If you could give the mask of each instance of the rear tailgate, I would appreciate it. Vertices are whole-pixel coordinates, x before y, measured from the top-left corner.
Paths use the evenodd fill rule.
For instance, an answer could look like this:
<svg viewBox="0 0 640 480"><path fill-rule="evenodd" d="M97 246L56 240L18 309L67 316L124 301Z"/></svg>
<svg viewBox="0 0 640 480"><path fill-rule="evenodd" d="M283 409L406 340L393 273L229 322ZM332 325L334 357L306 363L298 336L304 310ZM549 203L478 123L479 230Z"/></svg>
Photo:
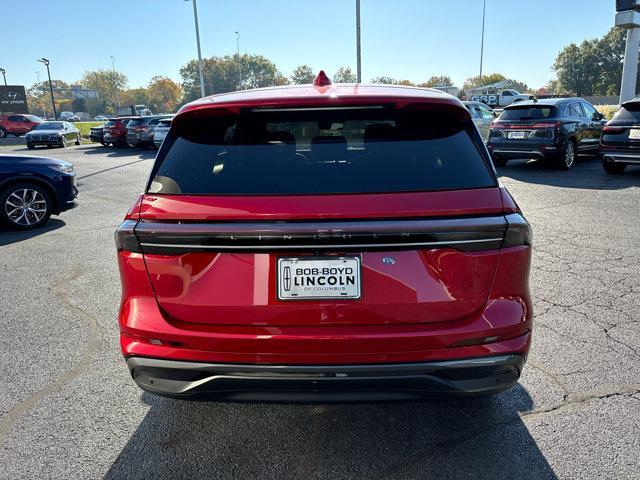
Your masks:
<svg viewBox="0 0 640 480"><path fill-rule="evenodd" d="M390 324L448 321L466 317L482 307L489 293L505 227L499 188L457 192L438 192L353 196L349 198L287 197L204 197L174 198L169 196L145 195L141 208L141 221L135 231L142 246L149 275L160 306L172 318L185 322L247 325ZM304 301L280 300L278 296L278 258L310 258L318 256L355 257L361 260L361 296L358 300L330 299ZM378 232L377 240L366 234L358 239L358 244L368 243L369 248L351 247L343 232L348 231L352 241L358 227L360 232ZM309 236L316 237L315 242L340 243L341 247L307 248ZM446 243L447 239L487 240L483 243ZM433 247L408 245L426 240L442 243ZM239 243L253 245L252 252L235 247ZM378 219L367 223L346 219ZM289 243L305 247L288 248Z"/></svg>

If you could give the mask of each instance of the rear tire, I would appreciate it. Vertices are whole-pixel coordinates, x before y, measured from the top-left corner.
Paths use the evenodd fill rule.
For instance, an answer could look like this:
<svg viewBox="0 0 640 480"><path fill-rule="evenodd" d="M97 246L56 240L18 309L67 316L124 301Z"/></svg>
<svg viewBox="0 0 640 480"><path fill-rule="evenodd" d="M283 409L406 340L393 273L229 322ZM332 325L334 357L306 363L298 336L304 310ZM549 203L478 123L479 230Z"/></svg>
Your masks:
<svg viewBox="0 0 640 480"><path fill-rule="evenodd" d="M568 170L572 167L575 162L576 156L576 146L575 142L570 138L565 144L560 154L556 159L556 165L558 169L563 170Z"/></svg>
<svg viewBox="0 0 640 480"><path fill-rule="evenodd" d="M0 138L5 138L7 135L7 133L5 129L1 127L0 128Z"/></svg>
<svg viewBox="0 0 640 480"><path fill-rule="evenodd" d="M79 133L75 142L75 145L80 145L81 143L81 137Z"/></svg>
<svg viewBox="0 0 640 480"><path fill-rule="evenodd" d="M59 146L62 148L66 148L67 146L67 142L66 137L63 136L61 140L60 141Z"/></svg>
<svg viewBox="0 0 640 480"><path fill-rule="evenodd" d="M35 147L35 145L31 143L27 143L27 147L29 150L33 150Z"/></svg>
<svg viewBox="0 0 640 480"><path fill-rule="evenodd" d="M624 164L617 163L607 160L603 158L602 163L603 168L606 173L611 174L619 174L625 171L626 165Z"/></svg>
<svg viewBox="0 0 640 480"><path fill-rule="evenodd" d="M492 155L492 159L494 166L499 167L505 167L509 160L503 157L494 155L493 157Z"/></svg>

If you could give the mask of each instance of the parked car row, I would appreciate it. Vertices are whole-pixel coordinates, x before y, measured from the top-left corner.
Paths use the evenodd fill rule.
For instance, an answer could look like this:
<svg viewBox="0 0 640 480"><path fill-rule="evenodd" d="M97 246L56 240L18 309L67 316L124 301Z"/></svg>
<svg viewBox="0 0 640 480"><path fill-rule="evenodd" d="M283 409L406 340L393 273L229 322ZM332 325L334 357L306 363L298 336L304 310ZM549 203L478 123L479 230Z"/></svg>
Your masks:
<svg viewBox="0 0 640 480"><path fill-rule="evenodd" d="M567 170L571 168L579 154L596 156L602 160L604 170L608 173L622 173L628 165L640 165L640 98L624 103L611 121L606 122L605 117L591 104L580 97L523 101L507 106L499 115L483 102L464 102L476 127L484 139L495 166L505 167L509 160L519 158L535 158L551 163L560 169Z"/></svg>
<svg viewBox="0 0 640 480"><path fill-rule="evenodd" d="M169 129L173 115L169 114L161 114L163 115L141 116L132 116L111 118L103 125L91 128L89 137L92 141L100 143L104 146L108 146L123 147L127 146L140 148L159 147Z"/></svg>

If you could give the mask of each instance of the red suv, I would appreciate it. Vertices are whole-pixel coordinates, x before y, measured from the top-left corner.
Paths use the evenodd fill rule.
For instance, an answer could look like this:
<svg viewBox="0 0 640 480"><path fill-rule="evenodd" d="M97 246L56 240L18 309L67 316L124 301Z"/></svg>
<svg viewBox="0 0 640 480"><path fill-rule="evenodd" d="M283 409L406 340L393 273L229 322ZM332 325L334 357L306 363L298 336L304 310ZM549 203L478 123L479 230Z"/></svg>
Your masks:
<svg viewBox="0 0 640 480"><path fill-rule="evenodd" d="M146 391L170 397L260 401L368 400L481 395L499 392L517 383L531 343L532 309L528 284L532 231L511 196L499 185L489 155L462 102L436 90L375 85L333 85L320 75L314 85L269 88L211 96L184 106L176 116L153 167L145 193L135 203L115 234L123 292L119 317L121 347L133 379Z"/></svg>
<svg viewBox="0 0 640 480"><path fill-rule="evenodd" d="M127 145L127 126L130 121L140 117L119 117L115 118L111 118L103 125L103 145L107 146L110 144L117 147L123 147Z"/></svg>
<svg viewBox="0 0 640 480"><path fill-rule="evenodd" d="M0 115L0 138L3 138L10 134L17 136L23 135L31 131L34 127L43 122L41 118L32 115L22 114L10 114L8 115Z"/></svg>

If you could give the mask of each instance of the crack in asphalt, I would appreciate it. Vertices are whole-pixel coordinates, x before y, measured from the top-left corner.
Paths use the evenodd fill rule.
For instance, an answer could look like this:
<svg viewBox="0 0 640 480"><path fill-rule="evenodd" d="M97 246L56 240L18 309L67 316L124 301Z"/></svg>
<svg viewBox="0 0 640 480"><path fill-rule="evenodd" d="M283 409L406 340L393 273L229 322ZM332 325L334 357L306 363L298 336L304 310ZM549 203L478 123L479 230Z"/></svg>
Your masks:
<svg viewBox="0 0 640 480"><path fill-rule="evenodd" d="M18 419L34 407L37 402L58 391L64 386L81 375L91 364L102 342L102 336L97 319L84 309L74 304L62 286L76 280L86 273L78 268L70 277L62 279L52 285L50 289L62 304L69 310L78 314L85 319L89 332L88 344L80 361L72 369L67 371L63 376L30 395L8 411L0 421L0 448L5 445L6 437L13 428Z"/></svg>
<svg viewBox="0 0 640 480"><path fill-rule="evenodd" d="M447 450L473 440L494 429L513 424L531 417L558 411L567 407L586 404L590 402L620 396L635 400L640 401L635 395L640 394L640 384L635 385L625 385L579 394L566 394L560 403L526 412L519 413L515 416L501 419L474 430L469 431L462 435L436 442L414 453L406 459L391 466L380 478L397 478L398 474L408 467L423 461L426 456L438 450Z"/></svg>

